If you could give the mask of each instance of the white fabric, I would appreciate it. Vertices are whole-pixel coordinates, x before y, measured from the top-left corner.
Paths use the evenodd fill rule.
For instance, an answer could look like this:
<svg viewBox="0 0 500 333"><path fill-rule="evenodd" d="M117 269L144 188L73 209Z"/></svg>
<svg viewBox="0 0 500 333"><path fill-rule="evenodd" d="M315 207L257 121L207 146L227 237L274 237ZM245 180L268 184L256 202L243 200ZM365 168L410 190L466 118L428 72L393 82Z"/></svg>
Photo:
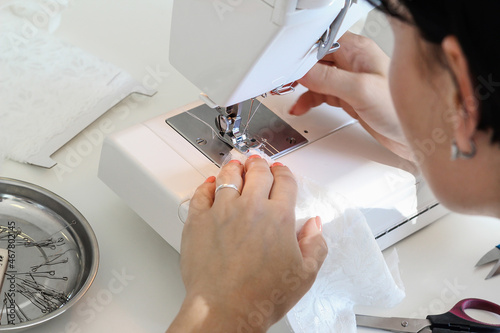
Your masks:
<svg viewBox="0 0 500 333"><path fill-rule="evenodd" d="M0 5L0 158L5 157L22 162L31 162L30 158L41 151L52 138L58 138L60 142L49 142L55 149L46 153L49 155L112 106L131 93L130 89L132 78L119 68L60 40L51 34L59 25L61 12L66 6L66 0L19 0Z"/></svg>
<svg viewBox="0 0 500 333"><path fill-rule="evenodd" d="M386 307L391 307L399 303L405 295L396 263L393 274L389 269L363 215L359 210L352 206L340 195L326 192L322 187L302 178L299 182L298 203L296 209L296 215L299 229L311 216L321 216L323 223L323 234L329 249L328 255L312 288L287 315L288 320L295 333L323 332L356 332L355 314L353 309L355 305Z"/></svg>
<svg viewBox="0 0 500 333"><path fill-rule="evenodd" d="M389 268L362 213L339 194L331 193L321 186L299 176L297 180L299 187L296 211L296 226L297 232L310 217L320 216L323 222L323 235L328 245L329 253L312 288L287 315L288 322L295 333L356 332L356 327L354 310L355 305L386 307L392 307L399 303L405 296L404 288L399 275L397 256L395 252L391 254ZM246 157L233 150L229 159L237 159L244 162ZM257 151L252 151L247 156L260 153ZM273 161L264 156L271 165Z"/></svg>

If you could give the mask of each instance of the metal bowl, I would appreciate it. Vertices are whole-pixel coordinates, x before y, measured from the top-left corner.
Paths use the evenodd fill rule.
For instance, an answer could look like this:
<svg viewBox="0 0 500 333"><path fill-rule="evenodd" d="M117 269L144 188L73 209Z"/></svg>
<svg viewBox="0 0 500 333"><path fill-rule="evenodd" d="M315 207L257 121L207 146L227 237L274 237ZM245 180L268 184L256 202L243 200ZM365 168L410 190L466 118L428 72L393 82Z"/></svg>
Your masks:
<svg viewBox="0 0 500 333"><path fill-rule="evenodd" d="M0 248L9 249L8 265L0 297L0 331L17 331L34 327L59 315L68 309L81 299L92 283L97 273L99 257L98 243L91 227L81 213L65 200L48 190L35 185L17 180L0 177Z"/></svg>

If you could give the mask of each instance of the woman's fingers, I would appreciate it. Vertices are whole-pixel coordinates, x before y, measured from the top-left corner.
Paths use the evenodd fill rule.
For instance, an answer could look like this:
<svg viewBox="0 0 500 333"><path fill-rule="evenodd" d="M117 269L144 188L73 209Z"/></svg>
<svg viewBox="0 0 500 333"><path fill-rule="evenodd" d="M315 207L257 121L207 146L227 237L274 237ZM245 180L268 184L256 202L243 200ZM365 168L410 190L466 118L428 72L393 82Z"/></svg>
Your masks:
<svg viewBox="0 0 500 333"><path fill-rule="evenodd" d="M316 217L308 220L302 228L298 236L299 245L306 267L306 269L312 273L317 274L318 271L326 257L328 252L328 248L322 234L322 223L320 217Z"/></svg>
<svg viewBox="0 0 500 333"><path fill-rule="evenodd" d="M255 155L248 158L245 164L245 184L243 189L242 196L251 197L255 199L260 199L264 198L268 200L271 189L274 180L269 167L268 163L258 155Z"/></svg>
<svg viewBox="0 0 500 333"><path fill-rule="evenodd" d="M298 99L293 107L289 111L290 114L298 116L302 115L308 112L312 108L320 105L326 102L327 96L323 94L319 94L310 90L301 95Z"/></svg>
<svg viewBox="0 0 500 333"><path fill-rule="evenodd" d="M212 206L214 199L215 184L216 178L212 176L207 179L204 183L197 188L193 196L190 201L190 211L197 212L208 209Z"/></svg>
<svg viewBox="0 0 500 333"><path fill-rule="evenodd" d="M301 95L289 112L290 114L299 116L305 114L312 108L320 105L325 102L333 106L342 107L349 110L353 104L360 103L363 99L364 79L363 74L348 72L335 67L322 64L316 64L299 82L310 90Z"/></svg>
<svg viewBox="0 0 500 333"><path fill-rule="evenodd" d="M337 51L327 54L318 62L328 65L338 66L339 67L347 70L351 70L353 66L353 53L363 43L364 38L350 32L346 32L338 41L340 45L340 47Z"/></svg>
<svg viewBox="0 0 500 333"><path fill-rule="evenodd" d="M311 91L328 96L334 96L347 102L348 103L354 102L359 99L360 89L362 89L360 79L362 74L346 71L339 68L321 64L316 64L299 82Z"/></svg>
<svg viewBox="0 0 500 333"><path fill-rule="evenodd" d="M270 169L274 177L274 183L272 187L270 195L270 199L273 200L280 201L284 203L293 210L295 208L298 189L296 180L289 168L277 163Z"/></svg>
<svg viewBox="0 0 500 333"><path fill-rule="evenodd" d="M295 115L302 115L312 108L326 102L331 105L344 107L348 105L356 109L361 108L374 97L372 92L373 88L373 77L385 77L387 73L390 60L372 40L352 33L347 33L339 40L342 46L338 51L326 56L319 62L298 82L308 88L311 92L303 94L289 112Z"/></svg>
<svg viewBox="0 0 500 333"><path fill-rule="evenodd" d="M369 73L384 75L388 68L390 59L373 40L347 31L339 40L341 46L339 50L333 53L326 55L321 61L348 71Z"/></svg>
<svg viewBox="0 0 500 333"><path fill-rule="evenodd" d="M215 202L225 202L239 197L243 186L243 180L242 176L244 168L242 164L238 160L233 160L228 163L222 167L216 181L216 188L220 188L215 194Z"/></svg>

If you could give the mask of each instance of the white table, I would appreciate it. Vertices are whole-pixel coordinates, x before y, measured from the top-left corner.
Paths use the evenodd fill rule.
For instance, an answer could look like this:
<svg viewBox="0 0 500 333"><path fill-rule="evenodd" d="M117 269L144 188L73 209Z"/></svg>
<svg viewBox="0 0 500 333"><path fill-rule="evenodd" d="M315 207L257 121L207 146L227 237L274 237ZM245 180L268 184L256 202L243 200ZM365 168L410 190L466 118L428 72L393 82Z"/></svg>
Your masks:
<svg viewBox="0 0 500 333"><path fill-rule="evenodd" d="M99 273L91 289L79 303L64 314L32 331L57 333L70 332L163 332L176 314L184 296L184 291L179 269L179 255L96 177L102 139L100 125L104 120L112 122L113 132L196 100L198 91L169 65L168 58L169 25L172 1L146 0L87 0L73 2L70 9L64 13L61 27L56 35L123 68L140 80L150 76L153 70L157 73L158 93L153 99L127 100L106 114L52 156L64 169L46 169L7 161L0 168L0 176L19 179L40 185L60 195L79 209L91 224L98 238L101 253ZM401 261L400 267L407 294L406 299L394 309L357 309L364 313L389 316L418 316L447 311L456 301L468 297L485 298L500 304L500 277L484 280L491 266L474 269L475 262L485 253L500 242L500 223L495 219L460 216L453 213L396 245ZM92 132L95 136L92 142L93 150L84 156L74 153ZM289 332L283 321L272 328L271 332Z"/></svg>

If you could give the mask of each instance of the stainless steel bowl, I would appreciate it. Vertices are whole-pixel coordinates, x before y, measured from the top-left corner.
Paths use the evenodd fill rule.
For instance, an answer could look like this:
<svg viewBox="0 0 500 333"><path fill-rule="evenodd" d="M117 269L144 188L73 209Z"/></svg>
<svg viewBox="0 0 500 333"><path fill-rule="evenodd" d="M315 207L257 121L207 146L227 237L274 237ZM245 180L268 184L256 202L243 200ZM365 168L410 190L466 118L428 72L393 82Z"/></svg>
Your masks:
<svg viewBox="0 0 500 333"><path fill-rule="evenodd" d="M92 228L80 212L64 199L42 187L17 180L0 177L0 247L9 250L8 266L0 296L0 331L18 331L37 326L61 314L80 300L90 287L97 273L99 258L98 244Z"/></svg>

